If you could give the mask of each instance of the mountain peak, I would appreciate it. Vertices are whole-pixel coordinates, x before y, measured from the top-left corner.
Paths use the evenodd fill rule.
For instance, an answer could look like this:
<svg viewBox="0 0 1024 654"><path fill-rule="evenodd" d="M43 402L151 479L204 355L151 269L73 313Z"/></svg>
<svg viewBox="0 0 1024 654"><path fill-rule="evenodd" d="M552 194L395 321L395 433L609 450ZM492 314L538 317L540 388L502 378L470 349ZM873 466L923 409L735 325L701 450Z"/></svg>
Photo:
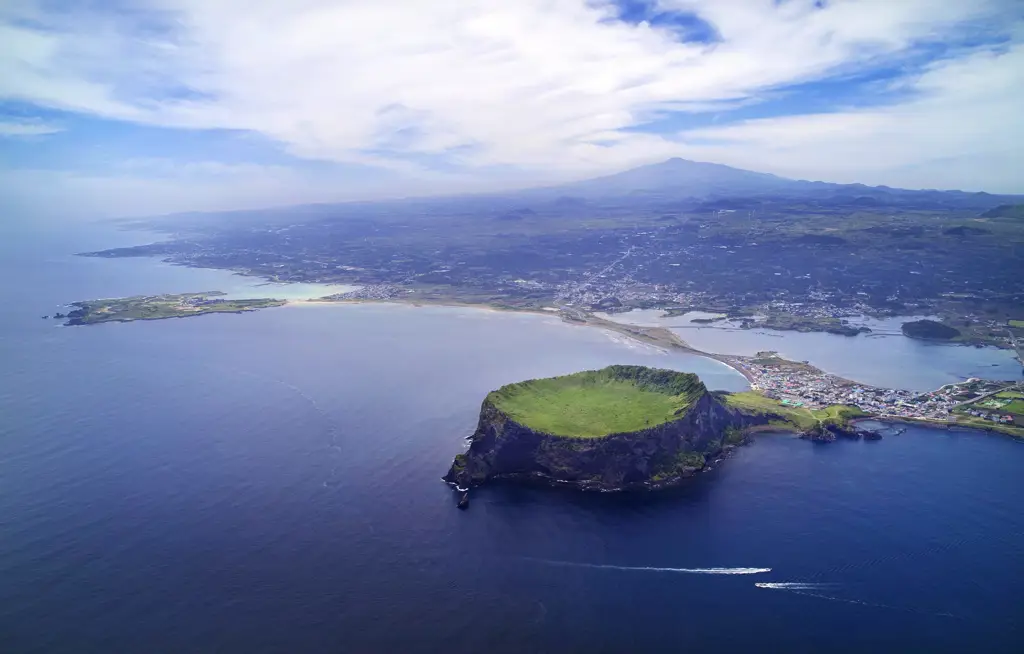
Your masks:
<svg viewBox="0 0 1024 654"><path fill-rule="evenodd" d="M744 194L775 191L781 187L800 183L773 175L743 170L720 164L688 160L680 157L674 157L664 161L645 165L622 172L568 185L562 188L574 194L594 197L622 195L633 193L666 193L679 197L702 197L723 192Z"/></svg>

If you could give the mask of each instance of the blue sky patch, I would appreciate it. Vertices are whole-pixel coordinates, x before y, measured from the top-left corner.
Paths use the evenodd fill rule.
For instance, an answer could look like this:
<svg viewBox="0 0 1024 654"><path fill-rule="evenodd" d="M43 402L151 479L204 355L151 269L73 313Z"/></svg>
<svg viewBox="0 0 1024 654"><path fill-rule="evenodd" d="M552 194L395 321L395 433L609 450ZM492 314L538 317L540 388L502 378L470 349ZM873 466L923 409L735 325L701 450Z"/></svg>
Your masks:
<svg viewBox="0 0 1024 654"><path fill-rule="evenodd" d="M634 25L644 22L655 28L663 29L674 33L681 42L711 43L718 42L721 38L715 27L692 12L669 11L658 8L653 0L612 0L611 4L617 13L617 20Z"/></svg>

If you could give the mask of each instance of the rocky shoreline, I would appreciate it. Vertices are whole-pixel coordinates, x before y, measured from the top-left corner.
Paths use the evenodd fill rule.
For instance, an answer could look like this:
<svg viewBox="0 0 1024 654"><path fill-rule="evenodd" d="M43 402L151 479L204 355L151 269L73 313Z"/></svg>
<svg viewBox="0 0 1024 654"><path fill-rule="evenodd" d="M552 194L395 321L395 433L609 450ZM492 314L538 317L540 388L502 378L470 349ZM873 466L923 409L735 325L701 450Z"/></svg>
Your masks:
<svg viewBox="0 0 1024 654"><path fill-rule="evenodd" d="M455 487L470 489L493 480L511 480L590 491L608 492L632 490L655 490L675 486L696 475L727 456L739 446L748 442L750 431L769 428L772 421L783 417L769 414L750 415L727 406L711 393L705 390L695 404L681 418L646 429L587 439L560 436L539 432L515 421L486 399L483 404L477 428L471 437L469 451L456 456L443 480Z"/></svg>
<svg viewBox="0 0 1024 654"><path fill-rule="evenodd" d="M879 431L863 429L852 423L847 425L819 425L812 429L799 434L801 438L815 442L834 442L839 439L858 440L882 440L882 435Z"/></svg>
<svg viewBox="0 0 1024 654"><path fill-rule="evenodd" d="M657 491L677 487L702 473L709 472L716 468L734 453L739 446L750 443L749 438L744 438L743 442L724 446L714 454L713 458L700 467L686 468L671 476L658 480L649 480L611 487L585 481L573 481L560 479L541 473L509 473L497 474L489 478L488 482L506 482L548 488L560 488L577 491L607 493ZM468 493L469 489L464 489L446 476L441 479L457 492L461 497Z"/></svg>

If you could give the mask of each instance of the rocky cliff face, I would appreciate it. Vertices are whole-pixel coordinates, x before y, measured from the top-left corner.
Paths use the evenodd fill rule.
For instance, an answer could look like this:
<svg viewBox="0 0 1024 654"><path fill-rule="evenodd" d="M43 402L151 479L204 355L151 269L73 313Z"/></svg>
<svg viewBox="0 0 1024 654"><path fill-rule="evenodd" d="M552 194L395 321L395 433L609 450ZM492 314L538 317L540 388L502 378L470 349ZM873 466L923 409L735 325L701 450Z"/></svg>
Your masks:
<svg viewBox="0 0 1024 654"><path fill-rule="evenodd" d="M529 480L593 490L653 489L673 485L703 469L708 461L745 440L745 429L769 422L770 416L748 416L726 407L713 394L705 392L681 418L648 429L596 438L572 438L540 433L514 421L488 400L484 401L478 426L472 437L468 452L458 455L443 480L467 488L498 478Z"/></svg>
<svg viewBox="0 0 1024 654"><path fill-rule="evenodd" d="M866 440L881 440L882 436L876 431L862 429L853 424L844 424L840 425L834 424L823 425L819 425L800 434L801 438L817 442L834 442L839 438L857 440L862 438Z"/></svg>

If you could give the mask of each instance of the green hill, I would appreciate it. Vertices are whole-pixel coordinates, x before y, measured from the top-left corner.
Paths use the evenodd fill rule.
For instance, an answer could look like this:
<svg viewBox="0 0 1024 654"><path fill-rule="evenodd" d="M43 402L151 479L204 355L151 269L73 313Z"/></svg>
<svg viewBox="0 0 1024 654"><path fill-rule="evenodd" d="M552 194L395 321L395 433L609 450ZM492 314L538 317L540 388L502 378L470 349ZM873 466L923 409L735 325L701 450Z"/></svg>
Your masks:
<svg viewBox="0 0 1024 654"><path fill-rule="evenodd" d="M912 338L931 340L950 340L960 336L961 332L955 328L932 320L924 319L921 320L903 323L901 329L905 336Z"/></svg>
<svg viewBox="0 0 1024 654"><path fill-rule="evenodd" d="M1000 205L981 214L982 217L989 218L1001 218L1024 219L1024 204L1005 204Z"/></svg>
<svg viewBox="0 0 1024 654"><path fill-rule="evenodd" d="M581 438L596 438L612 434L642 430L680 418L707 390L696 375L636 366L611 366L600 370L582 372L559 377L532 380L505 386L489 394L487 400L515 421L536 431L553 435Z"/></svg>

